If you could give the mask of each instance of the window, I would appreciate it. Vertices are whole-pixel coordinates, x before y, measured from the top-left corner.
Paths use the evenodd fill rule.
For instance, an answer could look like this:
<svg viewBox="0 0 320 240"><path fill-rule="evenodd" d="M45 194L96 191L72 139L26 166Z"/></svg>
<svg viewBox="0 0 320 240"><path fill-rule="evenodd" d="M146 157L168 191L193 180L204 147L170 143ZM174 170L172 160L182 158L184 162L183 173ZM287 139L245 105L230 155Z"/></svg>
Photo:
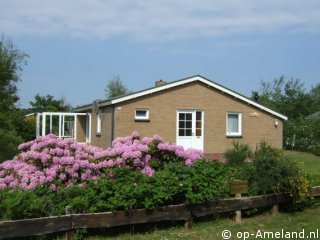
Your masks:
<svg viewBox="0 0 320 240"><path fill-rule="evenodd" d="M227 115L227 127L226 132L227 130L227 136L234 137L238 137L242 136L242 113L230 112L228 112Z"/></svg>
<svg viewBox="0 0 320 240"><path fill-rule="evenodd" d="M100 135L101 133L101 112L98 112L97 115L97 135Z"/></svg>
<svg viewBox="0 0 320 240"><path fill-rule="evenodd" d="M179 136L192 136L192 113L179 113Z"/></svg>
<svg viewBox="0 0 320 240"><path fill-rule="evenodd" d="M136 109L135 112L135 120L138 121L149 121L149 110L147 109Z"/></svg>

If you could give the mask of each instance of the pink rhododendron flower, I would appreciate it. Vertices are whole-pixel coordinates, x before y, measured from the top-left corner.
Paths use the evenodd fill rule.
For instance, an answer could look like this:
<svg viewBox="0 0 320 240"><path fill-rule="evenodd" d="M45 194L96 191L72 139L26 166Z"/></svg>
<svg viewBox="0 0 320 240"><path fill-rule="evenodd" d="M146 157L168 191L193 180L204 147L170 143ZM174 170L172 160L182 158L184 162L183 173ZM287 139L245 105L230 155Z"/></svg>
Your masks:
<svg viewBox="0 0 320 240"><path fill-rule="evenodd" d="M154 173L154 169L149 166L149 162L153 159L157 159L164 154L169 154L180 159L188 166L193 164L199 159L203 158L203 152L197 150L191 149L186 150L182 147L174 144L164 143L162 138L158 135L154 135L153 138L145 137L141 140L138 132L134 132L129 136L116 138L112 143L112 148L104 149L84 144L78 144L72 139L60 139L52 134L45 136L41 136L32 141L27 142L19 145L18 150L21 152L11 160L6 161L0 164L0 189L11 188L33 189L40 185L47 184L53 191L62 186L70 186L74 184L81 186L86 186L87 181L99 179L106 169L126 167L152 177ZM108 177L114 177L113 173L109 171Z"/></svg>

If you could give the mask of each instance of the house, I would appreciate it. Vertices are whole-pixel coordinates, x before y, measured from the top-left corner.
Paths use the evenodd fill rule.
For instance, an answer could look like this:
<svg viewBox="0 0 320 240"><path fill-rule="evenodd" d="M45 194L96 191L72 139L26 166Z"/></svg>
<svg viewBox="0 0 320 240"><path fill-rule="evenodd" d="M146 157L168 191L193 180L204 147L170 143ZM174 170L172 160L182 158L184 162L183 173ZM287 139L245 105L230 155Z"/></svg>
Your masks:
<svg viewBox="0 0 320 240"><path fill-rule="evenodd" d="M152 88L107 100L99 101L76 108L75 111L79 113L91 113L91 144L102 147L110 147L114 137L130 135L133 131L137 131L143 136L161 135L165 141L176 143L185 147L200 149L207 153L222 153L231 146L233 140L247 143L254 149L262 139L281 149L282 147L283 139L283 122L287 117L261 105L235 92L198 75L173 82L167 83L161 80L156 82L156 86Z"/></svg>
<svg viewBox="0 0 320 240"><path fill-rule="evenodd" d="M90 144L106 148L110 146L115 137L129 135L134 131L138 131L141 136L152 136L158 133L165 141L178 144L188 148L202 149L206 154L222 153L232 146L234 140L248 144L254 149L260 141L264 140L276 147L282 148L283 138L283 122L287 117L247 98L238 93L209 80L199 75L168 83L161 80L156 82L155 87L126 95L117 97L112 99L95 101L91 104L80 106L75 109L76 114L82 114L82 118L76 119L75 124L78 138L89 139Z"/></svg>

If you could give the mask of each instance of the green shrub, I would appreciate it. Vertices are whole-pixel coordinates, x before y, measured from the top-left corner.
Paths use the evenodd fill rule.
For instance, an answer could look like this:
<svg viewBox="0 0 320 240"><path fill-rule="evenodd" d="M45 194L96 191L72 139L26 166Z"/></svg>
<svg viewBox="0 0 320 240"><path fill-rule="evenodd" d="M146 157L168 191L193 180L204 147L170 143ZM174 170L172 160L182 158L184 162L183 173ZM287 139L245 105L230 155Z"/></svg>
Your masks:
<svg viewBox="0 0 320 240"><path fill-rule="evenodd" d="M224 154L225 157L227 161L227 164L236 166L243 165L245 161L247 158L252 156L252 152L248 144L242 144L236 141L233 141L232 146L233 144L233 148L232 149L228 149Z"/></svg>
<svg viewBox="0 0 320 240"><path fill-rule="evenodd" d="M282 192L290 193L294 200L294 202L298 202L302 201L309 196L310 184L308 180L307 175L300 163L295 162L284 155L282 151L271 147L271 146L264 142L261 142L253 158L253 171L251 171L249 179L250 179L251 191L257 194L264 194Z"/></svg>
<svg viewBox="0 0 320 240"><path fill-rule="evenodd" d="M207 162L203 161L199 161L187 169L187 172L185 176L186 192L186 202L191 203L200 203L208 200L212 200L224 198L229 196L229 190L228 188L231 171L229 167L219 162L215 161Z"/></svg>
<svg viewBox="0 0 320 240"><path fill-rule="evenodd" d="M169 163L164 165L163 170L158 171L151 177L136 171L124 167L110 170L106 172L104 176L81 187L76 185L67 187L62 187L56 190L52 190L48 187L39 187L33 190L0 190L0 219L18 219L40 217L65 214L65 207L70 205L75 213L87 213L124 210L129 211L133 209L142 208L152 209L156 207L184 203L194 203L223 198L228 196L228 180L231 171L229 167L217 161L210 162L200 161L190 166L185 166L184 163Z"/></svg>
<svg viewBox="0 0 320 240"><path fill-rule="evenodd" d="M313 147L311 150L312 153L318 156L320 156L320 146L315 146L317 147Z"/></svg>
<svg viewBox="0 0 320 240"><path fill-rule="evenodd" d="M183 163L168 163L164 168L164 170L157 172L152 180L153 191L151 195L153 197L152 202L157 203L158 207L160 203L165 205L172 204L176 204L185 202L190 203L199 203L208 200L212 200L227 197L228 195L228 181L231 173L230 168L220 162L214 161L208 162L201 160L189 167L184 166Z"/></svg>
<svg viewBox="0 0 320 240"><path fill-rule="evenodd" d="M51 196L48 196L41 188L37 191L29 190L23 190L17 189L14 191L10 190L0 190L0 219L5 220L12 220L29 218L33 218L37 217L46 216L51 212ZM38 192L42 192L41 197L38 196Z"/></svg>

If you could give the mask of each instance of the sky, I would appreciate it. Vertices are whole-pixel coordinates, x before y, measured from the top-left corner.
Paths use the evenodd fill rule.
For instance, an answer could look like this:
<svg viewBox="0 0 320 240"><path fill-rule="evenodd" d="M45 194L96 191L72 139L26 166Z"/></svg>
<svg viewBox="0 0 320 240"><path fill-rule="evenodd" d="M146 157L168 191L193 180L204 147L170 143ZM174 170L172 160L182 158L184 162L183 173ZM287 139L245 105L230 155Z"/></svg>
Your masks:
<svg viewBox="0 0 320 240"><path fill-rule="evenodd" d="M54 0L0 0L0 32L7 38L11 39L17 48L29 55L28 62L21 73L21 81L18 85L20 99L19 106L25 108L30 107L29 102L33 100L36 94L45 95L49 94L58 99L63 98L73 106L90 103L97 99L105 99L105 87L117 74L130 91L138 91L154 86L154 82L161 79L170 82L198 74L235 91L249 97L252 91L260 89L261 81L270 81L283 75L289 78L297 78L304 82L307 90L320 82L320 0L314 0L138 0Z"/></svg>

